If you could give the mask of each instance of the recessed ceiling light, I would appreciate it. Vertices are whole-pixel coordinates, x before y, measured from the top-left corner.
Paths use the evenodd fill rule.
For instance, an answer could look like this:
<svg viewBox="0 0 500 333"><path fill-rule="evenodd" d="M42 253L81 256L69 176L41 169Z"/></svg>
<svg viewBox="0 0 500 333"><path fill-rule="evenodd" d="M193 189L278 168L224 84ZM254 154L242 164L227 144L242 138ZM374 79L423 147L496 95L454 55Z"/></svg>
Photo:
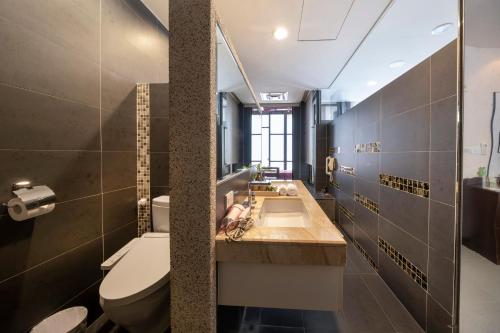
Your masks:
<svg viewBox="0 0 500 333"><path fill-rule="evenodd" d="M405 64L406 66L406 62L402 60L398 60L396 61L395 61L389 64L389 67L392 68L400 68L404 66Z"/></svg>
<svg viewBox="0 0 500 333"><path fill-rule="evenodd" d="M288 99L288 92L267 92L265 93L261 92L260 95L261 100L264 101L276 102L281 101L287 101Z"/></svg>
<svg viewBox="0 0 500 333"><path fill-rule="evenodd" d="M438 35L443 33L450 29L453 25L453 23L446 23L439 25L432 29L431 34L434 35Z"/></svg>
<svg viewBox="0 0 500 333"><path fill-rule="evenodd" d="M374 86L378 84L378 82L373 80L371 80L367 82L367 86Z"/></svg>
<svg viewBox="0 0 500 333"><path fill-rule="evenodd" d="M288 32L286 28L282 27L278 27L274 30L273 34L274 38L278 40L282 40L286 38L288 36Z"/></svg>

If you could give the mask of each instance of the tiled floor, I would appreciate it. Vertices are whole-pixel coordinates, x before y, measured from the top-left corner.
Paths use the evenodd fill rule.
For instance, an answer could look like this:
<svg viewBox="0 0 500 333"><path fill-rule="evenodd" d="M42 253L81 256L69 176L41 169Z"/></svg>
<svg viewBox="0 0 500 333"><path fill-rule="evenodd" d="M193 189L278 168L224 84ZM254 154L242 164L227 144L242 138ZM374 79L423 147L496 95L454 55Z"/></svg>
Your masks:
<svg viewBox="0 0 500 333"><path fill-rule="evenodd" d="M500 329L500 265L496 265L475 252L463 246L462 245L461 260L461 277L460 300L460 333L498 333Z"/></svg>
<svg viewBox="0 0 500 333"><path fill-rule="evenodd" d="M225 333L297 333L406 333L423 332L419 326L378 275L359 253L353 245L348 243L347 261L344 279L344 309L340 312L271 309L263 308L244 308L220 306L218 310L218 333Z"/></svg>

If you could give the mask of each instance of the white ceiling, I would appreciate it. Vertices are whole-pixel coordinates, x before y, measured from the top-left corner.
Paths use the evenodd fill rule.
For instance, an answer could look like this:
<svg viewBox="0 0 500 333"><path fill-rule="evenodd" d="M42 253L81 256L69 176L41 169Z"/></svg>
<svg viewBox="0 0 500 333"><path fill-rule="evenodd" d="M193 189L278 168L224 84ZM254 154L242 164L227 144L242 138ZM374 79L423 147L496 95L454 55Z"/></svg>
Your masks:
<svg viewBox="0 0 500 333"><path fill-rule="evenodd" d="M340 70L387 5L390 0L354 0L346 18L344 0L335 0L340 3L332 9L331 0L216 0L216 9L235 48L256 93L289 91L289 103L300 102L305 90L327 87L333 78ZM302 10L304 1L308 2L304 25L308 35L301 34L301 38L324 39L326 34L320 28L334 31L340 20L345 21L336 40L323 41L298 41ZM331 10L332 26L328 26L328 21L323 14L319 27L315 27L311 17L318 8L327 8ZM272 33L277 26L283 26L288 29L289 37L282 41L274 40ZM251 104L251 101L242 101Z"/></svg>
<svg viewBox="0 0 500 333"><path fill-rule="evenodd" d="M457 23L457 0L396 0L388 7L391 0L216 0L216 9L223 22L256 93L289 91L289 103L301 102L305 90L331 88L323 92L323 100L357 102L368 96L455 38L456 29L439 36L433 36L429 33L436 25L446 22ZM285 26L289 32L288 38L282 41L275 40L271 34L277 26ZM387 66L392 62L401 59L408 64L401 69L392 69ZM365 85L370 79L379 83L371 88ZM370 31L380 17L380 22ZM253 101L241 99L247 104ZM301 41L305 39L316 41Z"/></svg>
<svg viewBox="0 0 500 333"><path fill-rule="evenodd" d="M322 90L322 102L350 101L354 104L363 100L413 67L450 42L457 37L458 15L458 0L396 0L370 34L348 64L329 89ZM441 35L432 35L431 32L434 27L446 22L453 23L453 27ZM390 68L389 64L398 60L405 60L406 66L399 68ZM367 81L377 81L376 85L368 86Z"/></svg>

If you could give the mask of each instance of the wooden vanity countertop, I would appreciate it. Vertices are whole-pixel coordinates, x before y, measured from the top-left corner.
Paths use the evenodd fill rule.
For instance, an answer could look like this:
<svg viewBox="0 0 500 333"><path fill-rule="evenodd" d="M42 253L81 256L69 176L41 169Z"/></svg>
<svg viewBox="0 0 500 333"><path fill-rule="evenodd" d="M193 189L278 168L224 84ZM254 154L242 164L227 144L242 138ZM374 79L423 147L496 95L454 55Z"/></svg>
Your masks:
<svg viewBox="0 0 500 333"><path fill-rule="evenodd" d="M317 265L344 266L346 259L346 242L342 234L326 215L301 181L294 180L293 183L297 186L298 196L256 196L256 202L252 211L252 217L257 221L263 203L266 198L271 198L275 200L288 200L301 198L310 218L309 227L270 227L255 225L245 233L241 240L236 242L227 242L224 232L219 232L216 237L216 257L218 262L266 263L294 265Z"/></svg>

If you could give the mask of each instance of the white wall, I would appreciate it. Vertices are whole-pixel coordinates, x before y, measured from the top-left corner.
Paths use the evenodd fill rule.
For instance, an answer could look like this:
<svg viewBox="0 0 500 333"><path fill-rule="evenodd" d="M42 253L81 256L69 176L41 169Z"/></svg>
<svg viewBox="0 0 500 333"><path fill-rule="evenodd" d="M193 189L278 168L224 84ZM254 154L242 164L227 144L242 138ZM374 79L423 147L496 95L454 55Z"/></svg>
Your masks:
<svg viewBox="0 0 500 333"><path fill-rule="evenodd" d="M490 124L493 107L493 91L500 91L500 48L482 48L465 46L464 96L464 156L463 170L465 179L475 176L479 167L488 165L491 141ZM486 153L481 154L479 146L482 142L488 145Z"/></svg>

